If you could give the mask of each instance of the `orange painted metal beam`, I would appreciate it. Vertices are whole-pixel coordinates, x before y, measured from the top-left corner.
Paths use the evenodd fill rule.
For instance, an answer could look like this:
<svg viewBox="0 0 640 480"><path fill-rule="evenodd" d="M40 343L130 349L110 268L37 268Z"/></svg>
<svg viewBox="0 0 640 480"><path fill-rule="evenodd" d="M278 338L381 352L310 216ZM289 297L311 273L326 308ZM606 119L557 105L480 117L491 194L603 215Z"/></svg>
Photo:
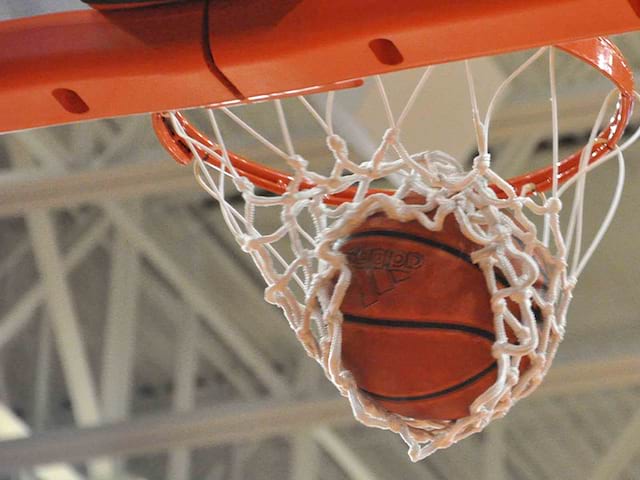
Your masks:
<svg viewBox="0 0 640 480"><path fill-rule="evenodd" d="M212 73L207 58L208 47L203 44L204 3L197 2L156 8L101 12L90 10L40 16L0 23L0 131L6 131L168 109L178 107L193 107L217 101L233 99L236 95ZM87 106L85 110L76 108L80 101Z"/></svg>
<svg viewBox="0 0 640 480"><path fill-rule="evenodd" d="M640 0L404 0L382 1L360 0L283 0L272 2L260 0L245 0L226 2L211 2L209 9L211 46L217 65L241 92L248 95L278 91L421 66L495 54L640 29ZM383 39L388 41L386 52L384 43L375 44Z"/></svg>
<svg viewBox="0 0 640 480"><path fill-rule="evenodd" d="M243 0L207 2L203 0L122 10L81 11L0 22L0 132L137 113L186 108L311 87L389 71L601 35L640 29L640 0L458 0L449 3L438 0L396 0L392 2L367 0Z"/></svg>

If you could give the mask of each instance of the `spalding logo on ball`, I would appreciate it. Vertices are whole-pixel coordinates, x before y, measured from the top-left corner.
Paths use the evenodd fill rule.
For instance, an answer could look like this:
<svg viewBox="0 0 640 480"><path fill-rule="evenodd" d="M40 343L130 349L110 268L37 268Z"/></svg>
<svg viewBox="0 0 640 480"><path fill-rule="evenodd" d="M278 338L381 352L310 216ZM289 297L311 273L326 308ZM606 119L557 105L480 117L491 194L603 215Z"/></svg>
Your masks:
<svg viewBox="0 0 640 480"><path fill-rule="evenodd" d="M495 339L490 297L483 273L471 260L470 253L480 248L462 234L453 215L448 216L441 231L435 232L426 229L417 222L402 223L379 213L371 216L341 244L340 249L347 257L352 279L341 306L343 317L342 359L345 367L352 373L360 389L390 411L412 418L452 420L468 416L471 403L496 381L496 363L491 353Z"/></svg>

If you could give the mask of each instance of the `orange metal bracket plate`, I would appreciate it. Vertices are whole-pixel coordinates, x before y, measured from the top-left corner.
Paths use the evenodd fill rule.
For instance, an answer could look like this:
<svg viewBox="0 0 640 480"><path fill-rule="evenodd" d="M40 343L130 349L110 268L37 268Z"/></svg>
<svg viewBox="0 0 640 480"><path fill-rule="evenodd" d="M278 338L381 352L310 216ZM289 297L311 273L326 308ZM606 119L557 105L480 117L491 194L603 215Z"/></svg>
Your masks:
<svg viewBox="0 0 640 480"><path fill-rule="evenodd" d="M368 0L248 0L218 1L195 1L122 10L81 11L0 22L0 132L137 113L187 108L338 82L371 74L607 34L640 29L640 0L458 0L449 3L438 0L396 0L392 2ZM369 45L375 39L386 39L399 51L385 60L374 54Z"/></svg>
<svg viewBox="0 0 640 480"><path fill-rule="evenodd" d="M268 2L261 0L243 0L227 2L210 2L209 13L211 50L217 65L231 82L246 96L304 87L424 65L440 63L640 29L640 0L473 0L396 0L390 1L352 0L347 1L297 0L283 0ZM400 51L402 62L384 65L371 51L369 42L381 38L390 40Z"/></svg>
<svg viewBox="0 0 640 480"><path fill-rule="evenodd" d="M234 95L212 74L203 51L202 38L204 3L192 3L163 7L160 15L151 15L144 9L104 12L90 10L40 16L0 23L0 132L137 113L144 113L178 107L193 107L217 101L233 99ZM89 108L83 112L73 112L73 105L63 105L53 92L62 90L75 93Z"/></svg>

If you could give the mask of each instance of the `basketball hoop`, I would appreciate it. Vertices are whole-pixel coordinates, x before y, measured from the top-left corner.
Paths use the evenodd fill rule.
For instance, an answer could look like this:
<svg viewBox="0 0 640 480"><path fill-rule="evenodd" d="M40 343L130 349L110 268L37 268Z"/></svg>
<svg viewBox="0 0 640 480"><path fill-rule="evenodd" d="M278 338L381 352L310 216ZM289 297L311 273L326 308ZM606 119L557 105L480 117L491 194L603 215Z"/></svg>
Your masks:
<svg viewBox="0 0 640 480"><path fill-rule="evenodd" d="M610 222L620 196L624 174L622 151L629 143L618 145L630 116L635 97L631 73L618 49L604 37L563 44L557 47L592 66L614 83L616 90L606 98L585 148L560 162L555 148L551 166L505 181L491 169L489 142L490 123L496 100L511 82L542 56L549 53L554 141L557 148L558 134L553 48L540 48L498 88L484 117L480 117L469 64L466 69L479 152L467 172L456 158L439 151L408 152L401 140L402 123L434 68L427 67L398 117L393 115L381 76L373 78L386 111L389 125L373 155L361 163L351 160L346 140L335 132L331 116L336 102L335 87L352 86L343 84L319 87L327 92L324 117L302 95L298 99L325 132L327 148L335 162L329 175L308 168L309 162L295 151L288 126L285 103L278 93L263 100L273 100L275 119L286 145L284 150L257 131L228 105L213 105L206 110L212 138L208 138L179 111L153 115L154 128L162 144L182 165L192 162L198 183L220 204L223 217L243 250L251 255L267 283L264 299L281 307L306 352L319 363L342 394L350 399L355 416L364 424L398 432L409 446L414 462L483 428L493 419L503 416L515 402L534 391L548 370L564 333L567 310L575 282ZM488 292L492 339L490 347L465 347L465 353L452 343L443 347L450 355L466 355L475 348L478 358L491 353L493 364L480 366L452 388L445 382L423 395L393 397L372 392L368 385L376 385L375 373L353 357L372 358L376 351L363 350L363 343L352 346L355 336L379 339L378 326L415 328L418 323L379 316L402 312L406 305L394 304L363 320L367 304L352 301L362 288L357 279L359 264L371 275L375 264L397 261L390 291L411 275L409 264L419 265L426 250L396 252L393 246L409 240L451 252L454 244L475 247L458 247L457 254L482 272L482 288ZM583 255L580 238L585 175L610 158L618 158L621 174L610 210L593 242ZM219 116L251 136L284 165L283 169L266 166L234 152L221 128ZM566 240L560 226L561 195L574 183L576 192ZM275 231L263 232L256 226L262 211L279 208L282 225ZM471 325L454 319L432 328L452 329L488 336L482 319ZM244 209L238 210L228 198L229 189L242 195ZM373 182L393 178L396 190L373 188ZM400 238L393 243L380 238L366 245L353 239L377 236ZM434 357L425 353L424 376L434 371ZM607 125L604 120L611 102L617 98L616 108ZM531 217L541 218L544 225L541 236ZM371 257L378 248L391 260ZM409 355L409 345L403 353L386 352L387 360L395 355ZM368 325L355 333L354 322ZM425 350L437 348L426 339ZM449 259L438 268L449 270ZM456 302L456 298L441 298L441 302ZM455 368L451 361L441 369ZM463 313L478 316L477 310ZM413 288L430 288L413 283Z"/></svg>

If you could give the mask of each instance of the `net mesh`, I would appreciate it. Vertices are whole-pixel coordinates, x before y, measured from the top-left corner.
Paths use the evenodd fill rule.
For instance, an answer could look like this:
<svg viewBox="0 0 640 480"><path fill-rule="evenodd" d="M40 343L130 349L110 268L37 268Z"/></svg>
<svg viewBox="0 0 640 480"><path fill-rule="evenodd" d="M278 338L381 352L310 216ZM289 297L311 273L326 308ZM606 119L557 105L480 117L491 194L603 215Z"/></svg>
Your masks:
<svg viewBox="0 0 640 480"><path fill-rule="evenodd" d="M371 78L385 108L388 126L372 156L359 162L350 155L348 142L334 130L335 93L326 94L323 112L304 97L295 98L322 131L331 162L325 173L310 167L311 160L296 152L287 116L287 106L279 100L273 101L273 119L279 138L272 139L242 118L242 109L221 108L205 110L213 143L208 143L185 128L179 113L167 113L165 119L193 154L195 175L202 187L220 203L223 218L243 250L251 256L266 281L265 300L280 307L309 356L317 361L342 394L349 399L355 416L364 424L400 433L414 462L483 428L493 419L503 416L515 402L537 388L550 366L565 330L566 314L576 280L608 226L620 197L624 175L622 146L589 166L589 155L615 95L609 95L597 117L577 175L561 187L555 174L550 195L531 195L526 186L518 192L491 168L489 128L496 101L525 69L548 52L550 71L554 174L558 167L558 121L553 48L538 50L499 87L483 118L479 112L471 71L467 63L467 74L478 152L467 171L458 160L442 151L409 151L401 140L402 125L434 68L426 68L397 116L393 115L382 77ZM441 230L445 221L453 217L463 235L478 246L470 258L483 272L491 299L495 337L492 352L498 369L495 383L474 401L466 418L447 421L409 418L388 411L360 389L341 359L343 317L340 307L352 277L345 254L340 250L340 242L372 215L379 212L401 222L415 221L433 233ZM231 124L247 134L291 171L290 179L280 185L281 195L261 190L246 169L239 171L233 158L235 147L226 143L230 137L221 132ZM610 158L617 158L620 172L610 209L591 246L582 249L582 213L586 173ZM561 197L573 184L574 198L565 235L560 223ZM264 227L261 218L276 209L280 225L270 230ZM395 184L394 192L376 191L373 187L383 180ZM241 205L230 199L241 195Z"/></svg>

